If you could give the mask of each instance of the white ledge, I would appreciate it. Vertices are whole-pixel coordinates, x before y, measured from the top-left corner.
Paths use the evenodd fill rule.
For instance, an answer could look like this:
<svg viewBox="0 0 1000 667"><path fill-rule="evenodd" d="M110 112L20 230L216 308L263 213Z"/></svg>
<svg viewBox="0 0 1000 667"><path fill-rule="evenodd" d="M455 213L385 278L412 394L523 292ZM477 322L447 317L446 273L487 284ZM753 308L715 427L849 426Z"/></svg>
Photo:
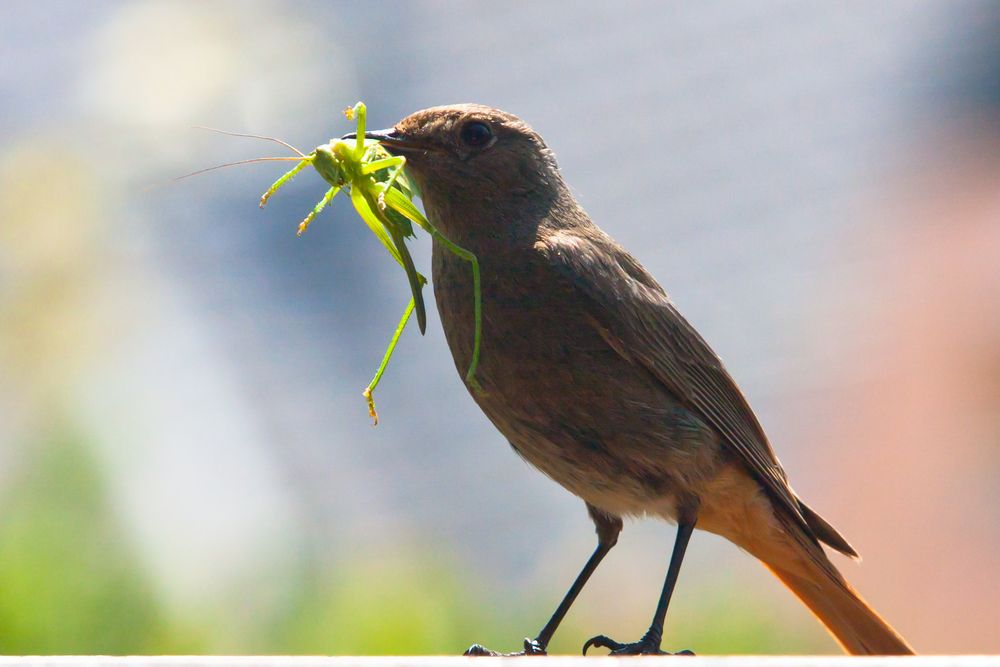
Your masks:
<svg viewBox="0 0 1000 667"><path fill-rule="evenodd" d="M832 656L745 656L663 657L551 656L506 658L446 656L368 656L358 657L344 656L332 657L310 656L0 656L0 667L127 667L415 667L470 667L496 667L502 663L507 667L598 667L616 665L632 667L662 666L669 663L671 667L986 667L1000 667L1000 655L958 655L952 656L866 657Z"/></svg>

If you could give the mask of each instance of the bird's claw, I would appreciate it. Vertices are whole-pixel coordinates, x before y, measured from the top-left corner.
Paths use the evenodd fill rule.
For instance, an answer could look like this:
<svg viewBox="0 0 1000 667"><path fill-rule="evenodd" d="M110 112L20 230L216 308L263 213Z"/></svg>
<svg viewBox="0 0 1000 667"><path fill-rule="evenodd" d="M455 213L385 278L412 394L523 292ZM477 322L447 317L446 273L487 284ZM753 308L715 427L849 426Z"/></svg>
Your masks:
<svg viewBox="0 0 1000 667"><path fill-rule="evenodd" d="M523 645L524 646L523 655L547 655L546 649L538 643L538 641L533 639L525 638Z"/></svg>
<svg viewBox="0 0 1000 667"><path fill-rule="evenodd" d="M662 651L659 646L659 642L644 638L637 642L623 644L603 635L598 635L586 641L581 652L585 655L590 647L608 648L611 655L695 655L691 650L684 650L674 653Z"/></svg>
<svg viewBox="0 0 1000 667"><path fill-rule="evenodd" d="M624 645L604 635L598 635L587 640L583 646L582 653L585 656L590 648L594 647L603 648L607 648L613 653L615 651L624 647Z"/></svg>
<svg viewBox="0 0 1000 667"><path fill-rule="evenodd" d="M513 657L531 655L547 655L545 648L539 644L537 640L525 638L522 651L510 653L503 653L491 650L478 644L474 644L464 652L463 656Z"/></svg>

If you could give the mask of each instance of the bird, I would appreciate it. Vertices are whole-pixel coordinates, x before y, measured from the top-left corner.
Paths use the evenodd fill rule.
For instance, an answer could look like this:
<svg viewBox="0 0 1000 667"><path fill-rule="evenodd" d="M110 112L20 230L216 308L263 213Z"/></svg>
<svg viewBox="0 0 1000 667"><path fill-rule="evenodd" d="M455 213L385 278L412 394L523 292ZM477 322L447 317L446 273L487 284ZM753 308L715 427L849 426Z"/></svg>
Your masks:
<svg viewBox="0 0 1000 667"><path fill-rule="evenodd" d="M386 129L364 133L394 155L406 157L405 171L419 193L428 219L447 238L477 255L480 264L482 309L481 354L475 382L464 380L475 402L519 456L583 501L597 532L597 546L549 620L535 637L524 640L521 652L502 654L474 643L466 655L544 655L554 632L593 572L617 542L625 518L657 517L678 527L663 587L649 628L638 641L620 642L601 634L586 641L583 651L600 646L614 655L662 655L664 621L689 540L695 528L720 535L757 558L808 607L849 654L912 654L911 646L859 596L826 555L823 545L857 560L859 554L837 530L797 496L752 408L721 360L641 263L593 222L566 185L554 155L541 136L517 116L481 104L456 104L419 110ZM463 377L474 349L474 294L467 264L435 240L432 251L432 282L436 305L456 368Z"/></svg>

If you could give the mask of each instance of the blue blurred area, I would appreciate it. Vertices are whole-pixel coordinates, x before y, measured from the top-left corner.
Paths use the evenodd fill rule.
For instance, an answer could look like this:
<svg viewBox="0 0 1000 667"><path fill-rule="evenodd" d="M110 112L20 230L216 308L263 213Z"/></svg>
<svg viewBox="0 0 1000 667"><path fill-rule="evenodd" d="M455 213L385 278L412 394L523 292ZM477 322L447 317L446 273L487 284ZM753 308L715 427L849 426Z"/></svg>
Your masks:
<svg viewBox="0 0 1000 667"><path fill-rule="evenodd" d="M190 129L196 125L277 136L305 150L352 129L339 110L363 98L372 126L385 126L426 105L473 101L498 106L529 120L553 148L574 191L597 222L643 260L723 358L757 409L799 492L821 511L852 495L850 471L823 464L837 448L814 431L828 405L863 381L843 377L845 341L829 325L831 313L865 312L871 267L893 262L896 246L866 241L895 229L884 208L895 199L897 175L922 170L939 131L991 126L997 110L997 9L989 3L796 3L776 0L762 3L602 3L8 2L0 26L0 531L0 571L33 584L0 590L0 619L28 619L0 638L3 652L457 652L475 640L511 649L542 624L590 550L594 537L582 503L524 465L466 396L432 312L426 337L407 330L378 394L382 423L373 430L361 396L407 299L405 280L341 199L299 239L295 225L324 192L317 175L305 173L258 211L259 194L281 173L281 164L246 165L171 183L171 177L217 163L284 153L278 146ZM667 642L711 652L836 651L794 598L732 545L698 534L669 623ZM631 636L645 627L665 566L673 529L647 521L631 525L557 637L556 650L573 651L595 632ZM866 533L880 556L865 561L864 593L921 651L1000 651L985 625L922 615L921 574L899 580L894 567L921 554L894 553L875 496L869 511L829 516L848 535ZM76 632L111 607L142 609L134 632ZM103 603L45 573L45 567L92 571L111 596ZM74 500L52 491L80 487L96 498L78 518L64 513ZM997 575L985 575L963 601L965 610L987 603ZM996 557L1000 536L995 528L967 532ZM418 266L429 266L429 244L422 238L413 249ZM50 557L49 539L69 540L64 559ZM57 445L87 464L60 467ZM860 333L867 342L896 336L883 328ZM851 451L851 463L879 458L863 448ZM120 617L109 613L100 627L120 627Z"/></svg>

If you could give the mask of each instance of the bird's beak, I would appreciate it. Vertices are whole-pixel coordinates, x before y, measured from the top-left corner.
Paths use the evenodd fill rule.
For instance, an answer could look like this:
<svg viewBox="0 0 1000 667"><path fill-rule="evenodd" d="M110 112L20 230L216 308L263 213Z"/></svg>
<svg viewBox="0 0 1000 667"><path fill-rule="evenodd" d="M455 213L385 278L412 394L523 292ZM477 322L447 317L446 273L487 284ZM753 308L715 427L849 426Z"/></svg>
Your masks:
<svg viewBox="0 0 1000 667"><path fill-rule="evenodd" d="M365 133L365 138L377 140L388 150L393 153L401 153L428 150L427 146L420 143L405 139L395 128L390 128L376 131L370 131ZM357 139L357 133L348 133L341 137L342 140Z"/></svg>

